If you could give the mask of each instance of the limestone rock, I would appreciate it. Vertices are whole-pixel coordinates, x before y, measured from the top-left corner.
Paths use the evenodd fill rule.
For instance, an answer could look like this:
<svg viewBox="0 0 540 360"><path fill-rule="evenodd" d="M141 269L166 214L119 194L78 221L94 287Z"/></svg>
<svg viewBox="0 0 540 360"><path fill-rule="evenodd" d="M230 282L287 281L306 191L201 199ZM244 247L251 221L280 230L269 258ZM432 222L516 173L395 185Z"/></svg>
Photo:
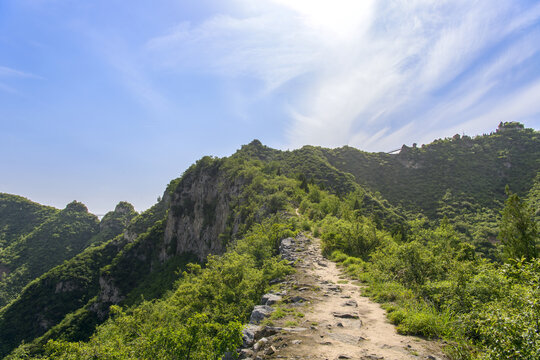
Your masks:
<svg viewBox="0 0 540 360"><path fill-rule="evenodd" d="M359 319L359 317L357 314L349 313L344 313L334 312L333 315L334 317L348 319Z"/></svg>
<svg viewBox="0 0 540 360"><path fill-rule="evenodd" d="M262 329L260 326L249 324L243 329L242 333L243 345L244 347L248 347L252 345L260 336Z"/></svg>
<svg viewBox="0 0 540 360"><path fill-rule="evenodd" d="M272 305L277 303L281 301L282 299L282 297L278 295L269 293L264 295L263 296L261 302L262 305Z"/></svg>
<svg viewBox="0 0 540 360"><path fill-rule="evenodd" d="M251 314L250 320L250 324L258 324L266 317L270 316L271 314L274 310L273 308L267 305L259 305L255 306Z"/></svg>

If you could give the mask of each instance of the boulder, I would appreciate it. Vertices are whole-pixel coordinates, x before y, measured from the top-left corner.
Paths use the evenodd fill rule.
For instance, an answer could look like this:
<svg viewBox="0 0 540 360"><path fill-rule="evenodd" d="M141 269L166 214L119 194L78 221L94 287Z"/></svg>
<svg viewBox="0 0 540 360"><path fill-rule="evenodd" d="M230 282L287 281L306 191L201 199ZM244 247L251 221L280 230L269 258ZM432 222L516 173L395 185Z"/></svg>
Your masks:
<svg viewBox="0 0 540 360"><path fill-rule="evenodd" d="M272 305L277 303L281 301L282 299L282 297L278 295L269 293L262 296L261 304L264 305Z"/></svg>
<svg viewBox="0 0 540 360"><path fill-rule="evenodd" d="M268 339L264 337L263 337L254 345L253 349L254 351L258 351L264 348L268 342Z"/></svg>
<svg viewBox="0 0 540 360"><path fill-rule="evenodd" d="M261 337L262 329L263 331L262 327L256 325L250 324L243 329L242 334L243 343L243 347L248 347L252 345L255 341Z"/></svg>
<svg viewBox="0 0 540 360"><path fill-rule="evenodd" d="M250 320L250 324L254 324L258 325L263 319L271 315L271 314L274 310L273 308L267 305L258 305L256 306L255 306L251 314Z"/></svg>

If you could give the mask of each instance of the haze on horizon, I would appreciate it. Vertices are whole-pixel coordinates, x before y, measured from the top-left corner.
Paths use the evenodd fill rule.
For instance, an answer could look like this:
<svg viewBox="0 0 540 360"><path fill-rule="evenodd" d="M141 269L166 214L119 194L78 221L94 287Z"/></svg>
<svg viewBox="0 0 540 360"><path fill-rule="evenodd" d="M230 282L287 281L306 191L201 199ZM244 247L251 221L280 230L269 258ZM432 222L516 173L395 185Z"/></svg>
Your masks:
<svg viewBox="0 0 540 360"><path fill-rule="evenodd" d="M255 138L274 148L291 149L307 144L334 147L348 145L369 151L387 151L415 142L420 144L459 133L474 135L492 132L500 121L518 121L537 130L540 126L540 3L533 1L400 0L396 1L312 0L201 0L194 3L166 0L150 2L132 1L7 0L0 3L0 139L1 161L0 192L17 194L38 202L62 208L73 199L84 202L93 213L104 214L122 200L131 201L140 212L152 205L168 183L203 155L226 156Z"/></svg>

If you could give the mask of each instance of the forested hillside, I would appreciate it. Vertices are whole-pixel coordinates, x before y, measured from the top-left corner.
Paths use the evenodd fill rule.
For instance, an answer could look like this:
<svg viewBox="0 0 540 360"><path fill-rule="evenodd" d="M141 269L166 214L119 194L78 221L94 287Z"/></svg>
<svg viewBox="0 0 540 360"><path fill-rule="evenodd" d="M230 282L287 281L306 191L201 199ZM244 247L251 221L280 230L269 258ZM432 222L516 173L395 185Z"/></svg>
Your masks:
<svg viewBox="0 0 540 360"><path fill-rule="evenodd" d="M0 193L0 250L9 245L18 238L29 233L46 220L52 215L59 211L51 207L41 205L19 196L2 193Z"/></svg>
<svg viewBox="0 0 540 360"><path fill-rule="evenodd" d="M25 239L18 243L19 250L27 248L32 251L23 254L26 263L35 269L37 264L43 266L60 265L42 275L37 271L27 273L25 278L20 277L16 279L20 282L14 286L14 281L2 283L5 289L9 289L14 292L21 288L20 294L10 303L0 310L0 351L4 352L23 340L27 341L41 335L64 318L69 313L82 307L97 294L99 286L99 269L110 263L113 257L117 254L123 243L118 239L136 213L132 205L121 201L114 210L106 214L98 225L95 216L87 213L86 207L79 203L69 204L60 214L64 212L62 220L53 218L44 229L38 228L39 232L35 237L37 241L29 242ZM25 286L24 280L37 278ZM65 232L71 229L70 233Z"/></svg>
<svg viewBox="0 0 540 360"><path fill-rule="evenodd" d="M0 265L3 269L0 282L0 307L4 305L16 297L20 291L28 282L77 254L88 244L92 236L99 231L99 221L96 216L89 214L85 206L80 203L74 202L69 204L65 209L51 216L27 235L22 236L3 249L0 255Z"/></svg>
<svg viewBox="0 0 540 360"><path fill-rule="evenodd" d="M476 206L493 209L498 208L505 198L505 185L509 185L513 191L523 197L530 188L539 166L540 151L538 133L531 129L525 129L521 124L513 123L500 124L496 132L488 135L473 137L456 135L451 138L437 140L428 145L408 147L404 145L398 154L368 153L349 147L322 150L330 163L340 170L354 175L357 182L379 192L385 198L396 205L401 205L406 209L422 212L431 218L437 217L438 202L447 194L458 197Z"/></svg>
<svg viewBox="0 0 540 360"><path fill-rule="evenodd" d="M242 342L242 326L272 281L290 274L292 264L280 259L278 249L281 239L301 233L321 238L324 255L342 264L351 276L367 284L366 293L383 304L399 332L446 340L449 357L457 359L540 358L540 336L535 324L540 323L538 242L540 143L537 132L512 123L500 125L496 133L472 138L460 135L420 147L403 147L399 154L367 153L348 147L333 150L310 146L294 151L277 151L254 141L227 158L204 157L170 183L157 204L137 216L129 204L121 203L100 222L76 202L10 243L0 255L11 277L18 273L29 274L25 279L39 277L24 287L5 281L6 299L15 299L0 310L0 355L15 359L26 357L72 359L109 358L178 358L193 359L220 358L226 351L234 355ZM45 235L58 234L49 247L60 260L53 264L51 253L41 245Z"/></svg>

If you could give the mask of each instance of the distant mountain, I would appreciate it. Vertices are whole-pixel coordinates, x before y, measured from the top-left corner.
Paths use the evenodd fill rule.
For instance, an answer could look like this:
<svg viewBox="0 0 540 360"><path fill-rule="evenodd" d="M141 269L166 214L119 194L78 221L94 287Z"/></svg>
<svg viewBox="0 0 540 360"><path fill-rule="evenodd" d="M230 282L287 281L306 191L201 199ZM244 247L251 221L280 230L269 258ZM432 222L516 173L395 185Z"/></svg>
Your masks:
<svg viewBox="0 0 540 360"><path fill-rule="evenodd" d="M120 202L113 211L106 214L101 221L87 211L86 207L81 203L71 202L64 210L56 212L45 222L29 234L14 242L2 252L0 258L5 268L12 270L4 275L0 282L4 304L10 300L14 300L0 310L0 351L21 341L35 338L61 320L69 313L81 307L96 294L99 287L99 268L109 264L125 243L115 238L122 234L130 222L137 214L132 205L126 202Z"/></svg>
<svg viewBox="0 0 540 360"><path fill-rule="evenodd" d="M3 270L0 276L0 306L3 306L18 295L19 291L30 281L57 265L79 253L83 248L89 244L91 238L99 232L99 220L95 215L89 214L85 206L81 203L71 202L64 210L54 213L45 221L37 226L33 231L14 240L0 252L0 265Z"/></svg>
<svg viewBox="0 0 540 360"><path fill-rule="evenodd" d="M279 168L286 174L304 174L318 184L338 194L344 194L354 189L354 183L379 194L395 206L402 206L404 209L423 213L432 218L437 217L438 204L447 192L465 197L483 207L492 208L500 207L505 198L505 186L509 185L510 189L523 196L529 190L540 166L540 134L532 129L527 129L518 123L501 123L495 133L473 137L456 135L451 138L437 140L421 147L403 145L399 153L395 154L365 152L349 146L333 149L310 146L305 146L298 150L284 152L265 147L256 140L238 151L249 157L254 157Z"/></svg>
<svg viewBox="0 0 540 360"><path fill-rule="evenodd" d="M447 192L462 196L483 207L498 208L505 199L505 186L508 185L513 192L523 195L529 190L540 166L540 135L532 129L526 129L519 123L501 123L497 131L488 135L473 137L456 135L451 138L437 140L430 144L420 147L415 145L411 147L403 146L398 154L368 153L349 147L321 150L329 163L342 171L352 174L358 183L378 192L394 205L400 205L409 210L420 211L433 218L437 216L438 203Z"/></svg>
<svg viewBox="0 0 540 360"><path fill-rule="evenodd" d="M52 215L60 211L52 207L44 206L29 200L23 197L4 193L0 193L0 249L4 248L20 237L28 234L45 221Z"/></svg>

